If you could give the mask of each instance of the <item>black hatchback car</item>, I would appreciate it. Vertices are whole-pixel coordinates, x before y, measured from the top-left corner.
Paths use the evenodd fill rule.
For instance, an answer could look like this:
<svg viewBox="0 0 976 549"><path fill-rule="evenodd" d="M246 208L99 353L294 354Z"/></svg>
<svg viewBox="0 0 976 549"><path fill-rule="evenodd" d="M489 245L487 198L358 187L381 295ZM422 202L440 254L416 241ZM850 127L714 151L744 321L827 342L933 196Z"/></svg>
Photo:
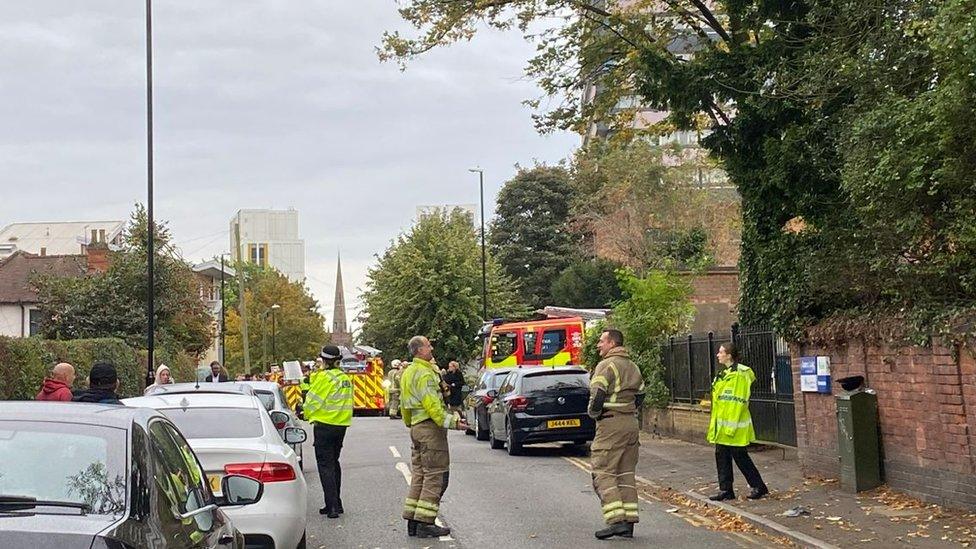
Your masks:
<svg viewBox="0 0 976 549"><path fill-rule="evenodd" d="M487 393L494 401L488 406L489 420L489 440L492 449L507 447L509 455L521 454L525 444L548 442L570 442L581 445L593 440L595 433L595 421L587 415L589 395L589 373L578 366L544 367L519 367L506 376L497 390Z"/></svg>
<svg viewBox="0 0 976 549"><path fill-rule="evenodd" d="M183 436L171 422L154 410L113 405L30 402L0 402L0 547L111 549L210 547L244 547L244 539L218 506L254 504L263 495L263 485L255 480L234 474L223 478L223 497L215 498L198 461Z"/></svg>

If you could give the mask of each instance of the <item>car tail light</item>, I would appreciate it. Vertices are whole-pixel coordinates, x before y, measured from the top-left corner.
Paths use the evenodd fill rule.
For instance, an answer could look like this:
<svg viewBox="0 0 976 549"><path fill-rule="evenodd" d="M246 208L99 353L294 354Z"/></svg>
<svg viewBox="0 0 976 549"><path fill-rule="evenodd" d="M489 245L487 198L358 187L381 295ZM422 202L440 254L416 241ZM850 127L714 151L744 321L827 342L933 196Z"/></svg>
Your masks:
<svg viewBox="0 0 976 549"><path fill-rule="evenodd" d="M515 396L507 399L507 403L511 406L512 411L524 411L527 407L531 401L527 397L521 396Z"/></svg>
<svg viewBox="0 0 976 549"><path fill-rule="evenodd" d="M484 405L488 405L492 403L495 399L490 396L484 394L481 398Z"/></svg>
<svg viewBox="0 0 976 549"><path fill-rule="evenodd" d="M228 464L224 466L224 472L229 475L232 474L246 476L262 482L276 482L296 480L296 473L290 464L278 462L265 462L263 463L246 463Z"/></svg>

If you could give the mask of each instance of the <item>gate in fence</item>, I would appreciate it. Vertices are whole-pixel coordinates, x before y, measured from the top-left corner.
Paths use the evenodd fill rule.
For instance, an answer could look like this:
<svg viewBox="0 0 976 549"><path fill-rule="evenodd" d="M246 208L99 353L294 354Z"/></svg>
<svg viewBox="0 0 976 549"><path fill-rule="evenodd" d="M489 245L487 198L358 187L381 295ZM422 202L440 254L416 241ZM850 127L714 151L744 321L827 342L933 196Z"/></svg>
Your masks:
<svg viewBox="0 0 976 549"><path fill-rule="evenodd" d="M721 368L715 356L722 343L734 341L740 352L740 362L752 368L757 377L751 391L750 410L758 440L796 447L796 430L790 357L784 340L768 329L752 329L735 325L726 333L689 334L679 337L671 337L663 347L661 355L665 368L665 380L673 403L694 403L710 398L712 380Z"/></svg>

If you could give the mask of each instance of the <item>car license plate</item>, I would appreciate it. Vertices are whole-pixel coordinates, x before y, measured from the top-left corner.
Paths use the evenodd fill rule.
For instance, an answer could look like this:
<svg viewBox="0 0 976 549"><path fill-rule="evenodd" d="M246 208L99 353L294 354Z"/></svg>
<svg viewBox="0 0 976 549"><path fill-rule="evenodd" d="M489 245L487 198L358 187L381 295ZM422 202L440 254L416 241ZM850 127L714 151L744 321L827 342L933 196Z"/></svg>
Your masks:
<svg viewBox="0 0 976 549"><path fill-rule="evenodd" d="M221 481L224 475L208 475L207 478L212 491L216 495L221 495Z"/></svg>
<svg viewBox="0 0 976 549"><path fill-rule="evenodd" d="M551 429L554 428L559 428L578 427L582 424L579 419L565 419L561 420L549 420L547 423L547 427Z"/></svg>

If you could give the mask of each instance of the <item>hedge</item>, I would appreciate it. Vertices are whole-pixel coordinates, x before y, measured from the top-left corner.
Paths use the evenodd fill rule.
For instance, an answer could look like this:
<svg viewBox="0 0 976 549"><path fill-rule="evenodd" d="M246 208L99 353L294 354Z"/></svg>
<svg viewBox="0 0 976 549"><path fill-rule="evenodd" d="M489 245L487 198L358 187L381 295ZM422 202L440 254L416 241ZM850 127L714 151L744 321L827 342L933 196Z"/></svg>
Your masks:
<svg viewBox="0 0 976 549"><path fill-rule="evenodd" d="M90 369L94 363L103 361L116 365L121 383L119 394L124 397L141 395L145 386L146 351L137 351L120 339L110 338L67 340L47 340L39 338L12 338L0 336L0 400L30 400L34 399L51 367L58 362L68 362L75 366L76 377L73 389L87 388L87 380ZM184 353L161 350L156 356L154 362L167 364L178 381L192 379L196 361Z"/></svg>

